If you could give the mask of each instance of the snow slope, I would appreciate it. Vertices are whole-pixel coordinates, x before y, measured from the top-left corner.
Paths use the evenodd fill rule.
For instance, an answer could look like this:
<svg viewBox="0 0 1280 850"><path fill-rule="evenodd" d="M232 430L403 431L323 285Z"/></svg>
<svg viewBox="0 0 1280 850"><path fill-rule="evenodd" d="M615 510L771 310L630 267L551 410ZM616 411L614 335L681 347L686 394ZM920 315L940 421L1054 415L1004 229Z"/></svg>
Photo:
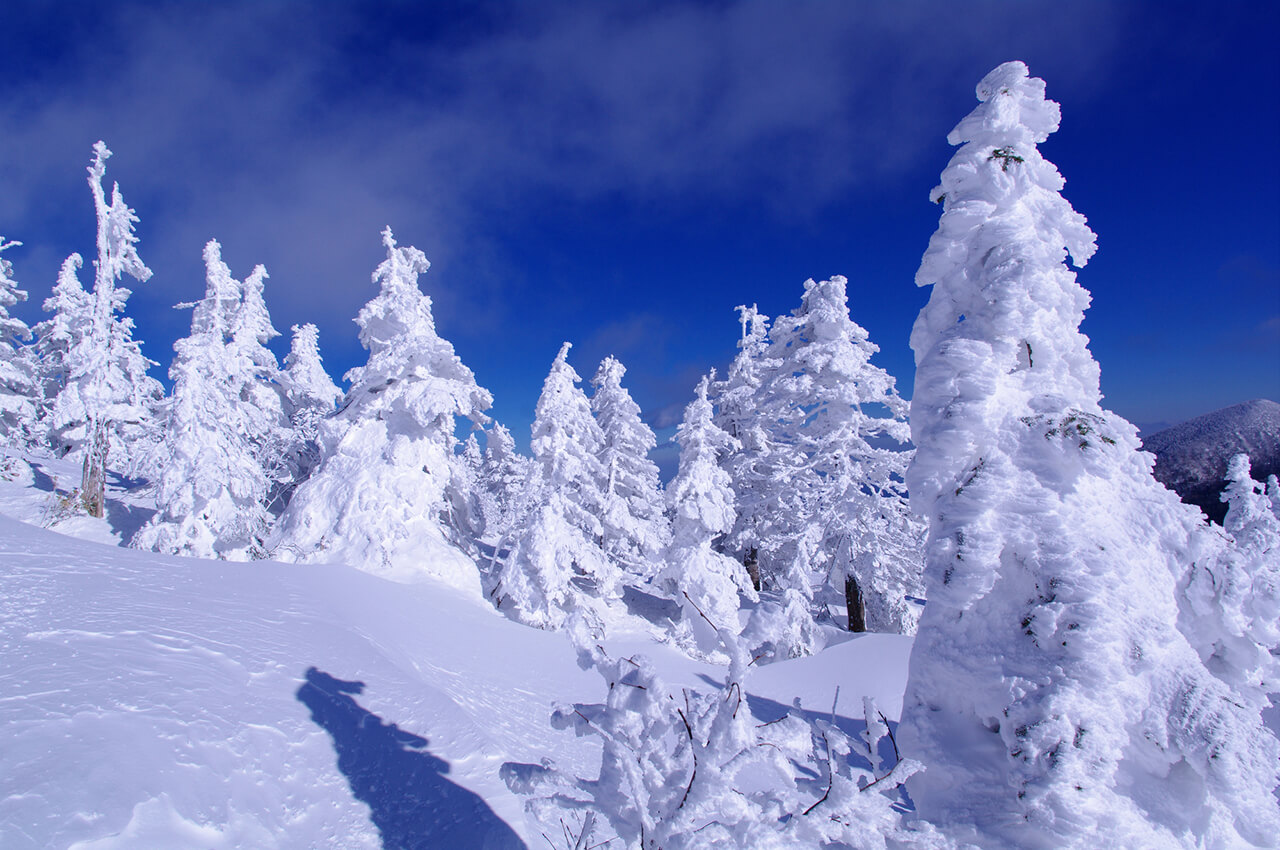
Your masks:
<svg viewBox="0 0 1280 850"><path fill-rule="evenodd" d="M1225 483L1227 463L1236 453L1250 454L1253 478L1265 482L1269 475L1280 474L1280 403L1264 399L1257 399L1208 413L1158 432L1144 439L1142 448L1156 455L1155 475L1165 486L1177 492L1184 502L1199 506L1209 518L1220 524L1227 511L1219 497Z"/></svg>
<svg viewBox="0 0 1280 850"><path fill-rule="evenodd" d="M595 775L599 744L551 729L548 719L553 701L600 702L602 679L579 669L565 636L523 627L444 584L400 585L345 566L217 562L164 556L104 545L128 535L110 519L134 527L144 519L137 494L112 489L107 522L77 518L54 525L93 540L64 536L12 518L50 521L52 479L70 480L57 461L36 458L35 468L0 486L0 848L375 848L380 847L493 848L546 845L497 774L504 761L537 762L546 755L581 776ZM841 714L858 715L863 694L875 696L887 716L897 718L910 639L870 634L833 647L816 657L765 667L747 681L753 713L770 720L800 695L809 709L826 712L838 685ZM693 661L637 631L609 642L610 652L646 652L673 687L703 688L721 681L724 671Z"/></svg>

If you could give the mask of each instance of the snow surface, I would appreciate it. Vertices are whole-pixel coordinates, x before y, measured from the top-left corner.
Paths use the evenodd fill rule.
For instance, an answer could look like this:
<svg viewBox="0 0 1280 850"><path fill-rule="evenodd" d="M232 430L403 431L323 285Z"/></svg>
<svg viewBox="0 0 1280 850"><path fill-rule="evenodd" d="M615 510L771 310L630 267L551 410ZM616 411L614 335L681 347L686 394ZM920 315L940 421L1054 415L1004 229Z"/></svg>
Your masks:
<svg viewBox="0 0 1280 850"><path fill-rule="evenodd" d="M146 518L145 495L111 482L106 520L58 519L55 484L76 483L78 470L64 461L12 452L0 481L0 769L0 848L43 848L421 847L442 848L547 847L498 773L503 762L537 763L545 756L580 776L596 775L599 743L550 727L553 702L601 702L604 697L600 676L580 670L566 636L515 624L471 596L438 582L401 585L348 566L189 560L119 548ZM779 717L797 696L809 711L827 713L838 686L840 723L861 715L862 696L873 696L887 717L897 721L911 639L893 635L864 635L828 648L819 655L756 669L747 680L749 706L761 722ZM724 669L691 660L638 629L618 628L606 645L612 654L647 653L672 688L713 689L723 681Z"/></svg>

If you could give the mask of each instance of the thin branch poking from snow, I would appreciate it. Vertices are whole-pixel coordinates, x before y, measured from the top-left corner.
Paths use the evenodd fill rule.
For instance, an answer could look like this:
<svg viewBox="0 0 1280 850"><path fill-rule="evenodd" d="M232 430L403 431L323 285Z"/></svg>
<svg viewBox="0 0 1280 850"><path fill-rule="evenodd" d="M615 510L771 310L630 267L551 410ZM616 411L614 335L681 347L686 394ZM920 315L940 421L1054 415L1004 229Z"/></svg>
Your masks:
<svg viewBox="0 0 1280 850"><path fill-rule="evenodd" d="M828 785L822 797L819 799L802 813L807 816L819 805L827 800L832 789L834 781L834 775L831 763L831 753L829 740L825 734L822 734L823 739L827 752Z"/></svg>

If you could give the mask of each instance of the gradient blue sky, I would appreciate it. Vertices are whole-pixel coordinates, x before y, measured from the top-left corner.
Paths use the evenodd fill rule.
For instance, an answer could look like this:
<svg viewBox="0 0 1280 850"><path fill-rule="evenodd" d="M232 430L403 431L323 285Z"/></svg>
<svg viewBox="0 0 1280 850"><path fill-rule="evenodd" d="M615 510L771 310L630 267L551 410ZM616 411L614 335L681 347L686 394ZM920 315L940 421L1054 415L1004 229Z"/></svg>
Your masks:
<svg viewBox="0 0 1280 850"><path fill-rule="evenodd" d="M1041 148L1067 178L1066 196L1098 232L1100 251L1080 276L1095 298L1085 323L1110 407L1146 429L1254 397L1280 397L1280 4L1148 2L472 2L36 3L8 2L0 26L0 235L26 243L6 253L33 302L18 314L35 322L63 256L93 251L93 215L84 175L93 141L104 138L115 154L107 170L140 216L140 254L156 273L128 305L148 355L166 365L190 315L170 308L203 290L202 245L217 237L237 278L263 262L271 275L265 296L279 330L307 320L320 326L322 354L335 377L364 360L351 319L374 292L369 275L383 255L378 232L387 224L434 263L421 283L435 300L438 328L496 397L493 413L526 442L534 403L561 340L575 342L571 361L588 380L607 353L628 364L627 382L652 424L670 427L705 369L729 362L738 333L734 305L755 302L770 316L796 307L806 277L848 276L853 316L882 348L879 361L910 396L913 373L908 331L927 294L912 278L940 211L927 197L952 152L944 136L973 106L976 81L1002 60L1023 59L1063 107L1063 128Z"/></svg>

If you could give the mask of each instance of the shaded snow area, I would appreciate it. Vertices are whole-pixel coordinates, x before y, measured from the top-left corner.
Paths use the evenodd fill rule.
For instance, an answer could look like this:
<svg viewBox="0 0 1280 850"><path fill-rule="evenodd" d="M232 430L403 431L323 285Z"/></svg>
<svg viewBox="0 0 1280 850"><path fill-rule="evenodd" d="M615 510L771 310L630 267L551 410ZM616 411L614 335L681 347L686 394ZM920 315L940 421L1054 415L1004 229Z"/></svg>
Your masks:
<svg viewBox="0 0 1280 850"><path fill-rule="evenodd" d="M1256 399L1208 413L1150 435L1143 440L1143 448L1156 456L1154 471L1156 478L1179 495L1183 501L1200 507L1210 519L1221 524L1227 507L1220 499L1226 480L1228 461L1239 452L1250 456L1252 477L1264 483L1270 475L1280 474L1280 403L1264 399Z"/></svg>
<svg viewBox="0 0 1280 850"><path fill-rule="evenodd" d="M221 562L164 556L111 546L146 519L129 505L137 494L110 487L107 520L58 519L53 481L78 483L59 460L10 461L0 492L0 848L29 848L457 848L546 847L546 842L498 775L504 762L536 764L546 757L579 776L595 776L601 756L598 740L551 728L552 703L604 701L602 678L580 669L566 636L514 624L472 597L439 583L398 584L343 566ZM910 638L869 634L834 646L815 657L769 665L748 678L748 705L761 723L779 717L799 696L808 710L827 713L840 686L840 723L853 730L861 725L861 695L871 695L892 721L900 709ZM610 653L647 653L671 688L710 691L722 685L725 669L693 661L635 628L608 642Z"/></svg>

